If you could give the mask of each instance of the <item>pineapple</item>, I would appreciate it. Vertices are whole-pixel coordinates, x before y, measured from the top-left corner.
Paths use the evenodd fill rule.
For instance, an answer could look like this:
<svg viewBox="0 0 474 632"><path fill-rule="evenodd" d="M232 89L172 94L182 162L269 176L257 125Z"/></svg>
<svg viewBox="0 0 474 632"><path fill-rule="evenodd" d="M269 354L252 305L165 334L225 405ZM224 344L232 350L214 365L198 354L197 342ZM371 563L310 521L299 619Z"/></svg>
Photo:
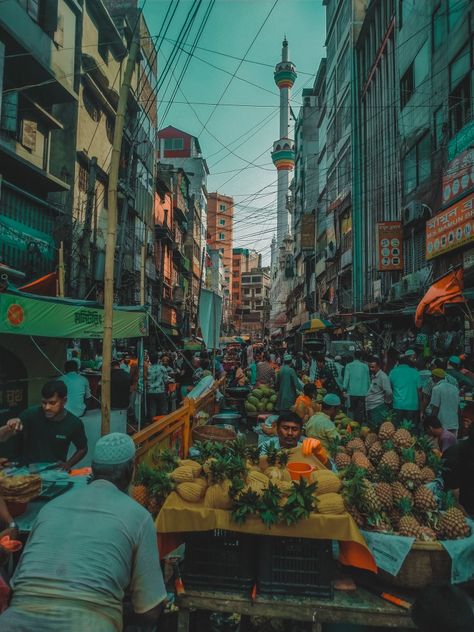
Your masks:
<svg viewBox="0 0 474 632"><path fill-rule="evenodd" d="M387 420L381 424L378 435L381 442L385 441L390 440L395 433L396 429L394 425L391 421Z"/></svg>
<svg viewBox="0 0 474 632"><path fill-rule="evenodd" d="M344 484L343 493L346 504L350 506L355 506L362 514L371 515L380 512L381 506L373 484L365 478L366 474L365 469L357 468L353 463L347 470Z"/></svg>
<svg viewBox="0 0 474 632"><path fill-rule="evenodd" d="M409 448L415 443L415 439L411 433L413 427L411 423L407 421L403 421L400 426L398 430L396 430L391 439L395 447L400 450L404 449Z"/></svg>
<svg viewBox="0 0 474 632"><path fill-rule="evenodd" d="M379 499L376 493L374 485L370 482L365 479L363 482L361 492L361 510L366 513L376 513L380 511L381 507Z"/></svg>
<svg viewBox="0 0 474 632"><path fill-rule="evenodd" d="M418 521L412 514L413 505L411 501L407 499L402 499L398 504L401 514L401 516L398 525L398 530L401 536L416 538L421 525Z"/></svg>
<svg viewBox="0 0 474 632"><path fill-rule="evenodd" d="M383 455L381 459L379 464L380 466L390 468L393 472L398 472L400 465L400 458L397 452L392 449L388 449Z"/></svg>
<svg viewBox="0 0 474 632"><path fill-rule="evenodd" d="M351 463L351 458L347 453L343 452L339 452L335 455L334 460L337 470L342 470L349 466Z"/></svg>
<svg viewBox="0 0 474 632"><path fill-rule="evenodd" d="M373 467L367 457L366 455L361 452L355 452L352 454L351 461L357 466L355 467L361 468L367 470L371 469Z"/></svg>
<svg viewBox="0 0 474 632"><path fill-rule="evenodd" d="M422 482L426 483L435 480L436 476L434 471L429 467L426 466L421 469Z"/></svg>
<svg viewBox="0 0 474 632"><path fill-rule="evenodd" d="M393 496L392 487L390 483L381 481L375 484L375 491L381 506L383 510L390 511L393 507Z"/></svg>
<svg viewBox="0 0 474 632"><path fill-rule="evenodd" d="M347 452L351 455L355 453L355 452L359 452L365 455L367 452L366 447L363 440L360 438L354 438L347 443L346 448Z"/></svg>
<svg viewBox="0 0 474 632"><path fill-rule="evenodd" d="M365 521L363 516L360 512L355 505L347 504L345 504L347 512L352 516L350 517L352 517L359 528L363 528L365 525Z"/></svg>
<svg viewBox="0 0 474 632"><path fill-rule="evenodd" d="M422 512L427 512L436 511L438 506L436 498L433 493L430 489L424 486L421 486L417 489L416 489L413 495L415 509Z"/></svg>
<svg viewBox="0 0 474 632"><path fill-rule="evenodd" d="M381 442L377 440L372 444L368 450L368 455L371 462L376 465L378 464L384 452L383 447Z"/></svg>
<svg viewBox="0 0 474 632"><path fill-rule="evenodd" d="M374 443L378 442L378 436L377 434L373 432L369 432L365 438L365 445L368 451L370 448Z"/></svg>
<svg viewBox="0 0 474 632"><path fill-rule="evenodd" d="M279 451L272 442L264 446L264 454L266 457L268 465L268 467L272 467L276 465L278 457Z"/></svg>
<svg viewBox="0 0 474 632"><path fill-rule="evenodd" d="M161 507L160 503L156 497L151 497L148 501L146 506L148 510L152 515L154 518L157 515Z"/></svg>
<svg viewBox="0 0 474 632"><path fill-rule="evenodd" d="M422 482L422 477L420 468L416 464L408 462L403 464L400 470L399 475L400 480L408 489L413 490L420 486Z"/></svg>
<svg viewBox="0 0 474 632"><path fill-rule="evenodd" d="M408 491L400 481L396 481L391 484L394 504L398 506L401 500L406 499L412 501L412 495L409 490Z"/></svg>
<svg viewBox="0 0 474 632"><path fill-rule="evenodd" d="M440 537L450 540L464 538L470 536L471 530L466 521L466 517L460 509L455 507L451 507L441 515L438 526Z"/></svg>
<svg viewBox="0 0 474 632"><path fill-rule="evenodd" d="M133 485L131 494L133 499L141 505L145 507L147 505L148 493L147 486L140 484L138 485Z"/></svg>
<svg viewBox="0 0 474 632"><path fill-rule="evenodd" d="M384 513L378 513L372 515L367 518L367 527L375 531L388 533L393 532L393 528L388 515Z"/></svg>
<svg viewBox="0 0 474 632"><path fill-rule="evenodd" d="M417 533L417 539L423 541L428 542L432 542L437 540L437 536L434 530L427 526L420 526Z"/></svg>
<svg viewBox="0 0 474 632"><path fill-rule="evenodd" d="M426 454L424 451L420 450L415 450L415 463L420 469L423 468L426 464L427 459Z"/></svg>

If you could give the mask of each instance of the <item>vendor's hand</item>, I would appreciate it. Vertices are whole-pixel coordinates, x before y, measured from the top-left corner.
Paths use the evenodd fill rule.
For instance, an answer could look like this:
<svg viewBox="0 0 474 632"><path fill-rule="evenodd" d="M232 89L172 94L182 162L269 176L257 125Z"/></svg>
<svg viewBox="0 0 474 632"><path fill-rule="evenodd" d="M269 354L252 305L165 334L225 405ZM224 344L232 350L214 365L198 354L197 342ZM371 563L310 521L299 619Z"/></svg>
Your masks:
<svg viewBox="0 0 474 632"><path fill-rule="evenodd" d="M12 433L13 434L17 432L21 432L23 429L23 425L21 419L17 417L18 418L13 418L7 421L6 426Z"/></svg>
<svg viewBox="0 0 474 632"><path fill-rule="evenodd" d="M16 528L8 528L0 532L0 540L4 537L8 535L11 540L17 540L18 538L18 529Z"/></svg>

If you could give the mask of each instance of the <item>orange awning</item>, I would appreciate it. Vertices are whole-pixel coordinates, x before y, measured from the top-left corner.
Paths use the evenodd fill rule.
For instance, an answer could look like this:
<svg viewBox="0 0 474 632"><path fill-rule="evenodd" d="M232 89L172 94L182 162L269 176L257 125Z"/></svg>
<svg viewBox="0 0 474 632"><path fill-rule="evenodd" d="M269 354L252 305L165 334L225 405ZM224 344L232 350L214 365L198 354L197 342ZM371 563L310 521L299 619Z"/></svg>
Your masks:
<svg viewBox="0 0 474 632"><path fill-rule="evenodd" d="M463 286L463 269L459 268L448 273L432 285L420 302L416 310L415 317L415 323L417 327L421 327L425 315L440 315L444 314L444 308L446 303L461 303L465 302L462 294Z"/></svg>
<svg viewBox="0 0 474 632"><path fill-rule="evenodd" d="M57 272L52 272L29 283L19 288L20 291L42 296L49 296L53 297L57 296Z"/></svg>

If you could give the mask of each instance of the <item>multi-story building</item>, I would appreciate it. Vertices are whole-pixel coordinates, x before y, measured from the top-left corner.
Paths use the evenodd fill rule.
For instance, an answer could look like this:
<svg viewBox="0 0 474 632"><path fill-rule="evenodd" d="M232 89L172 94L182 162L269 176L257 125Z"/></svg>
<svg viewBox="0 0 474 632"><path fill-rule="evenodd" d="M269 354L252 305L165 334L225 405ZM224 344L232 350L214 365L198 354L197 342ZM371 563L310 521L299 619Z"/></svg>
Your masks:
<svg viewBox="0 0 474 632"><path fill-rule="evenodd" d="M190 262L192 274L189 292L190 300L190 326L196 331L198 310L199 290L203 281L207 223L207 176L209 172L206 161L202 156L201 149L197 138L179 129L170 126L158 132L159 146L159 161L164 164L168 163L183 169L189 180L189 197L190 195L187 236L185 243L185 253Z"/></svg>
<svg viewBox="0 0 474 632"><path fill-rule="evenodd" d="M233 302L231 277L233 263L232 259L233 255L233 221L234 205L233 198L215 192L208 194L207 233L207 241L208 245L211 250L217 250L221 253L224 270L223 309L223 322L226 330L232 322L232 306Z"/></svg>
<svg viewBox="0 0 474 632"><path fill-rule="evenodd" d="M270 270L267 268L252 268L249 272L241 273L242 309L241 333L249 336L254 340L262 339L269 333L268 331L270 308L269 300L270 292Z"/></svg>
<svg viewBox="0 0 474 632"><path fill-rule="evenodd" d="M208 248L208 253L209 261L206 270L206 285L207 289L211 290L221 297L223 297L226 285L225 280L225 275L223 257L220 249L216 249Z"/></svg>
<svg viewBox="0 0 474 632"><path fill-rule="evenodd" d="M46 3L6 0L1 5L0 20L0 263L9 268L15 280L31 280L56 270L60 244L70 244L72 200L74 185L74 155L70 145L65 144L65 137L75 138L75 118L79 88L79 66L78 49L80 42L77 38L82 19L80 7L76 1L62 0ZM70 248L65 259L71 255Z"/></svg>
<svg viewBox="0 0 474 632"><path fill-rule="evenodd" d="M241 281L242 273L247 273L254 268L260 267L260 257L257 251L244 248L234 248L232 251L232 298L234 318L234 324L236 331L240 332L241 328L242 314L242 294Z"/></svg>
<svg viewBox="0 0 474 632"><path fill-rule="evenodd" d="M190 264L184 253L184 247L187 231L187 218L189 214L189 195L188 191L189 181L183 169L174 169L172 165L158 163L157 172L154 214L155 230L155 247L154 251L157 276L157 286L153 296L152 311L156 316L162 333L172 337L189 335L189 296Z"/></svg>

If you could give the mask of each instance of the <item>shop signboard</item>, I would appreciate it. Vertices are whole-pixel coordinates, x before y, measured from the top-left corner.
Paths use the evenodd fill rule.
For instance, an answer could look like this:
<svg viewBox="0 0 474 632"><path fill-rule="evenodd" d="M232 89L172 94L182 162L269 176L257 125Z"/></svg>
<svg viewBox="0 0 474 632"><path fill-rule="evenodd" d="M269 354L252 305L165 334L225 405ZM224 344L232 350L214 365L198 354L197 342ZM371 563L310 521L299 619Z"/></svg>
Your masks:
<svg viewBox="0 0 474 632"><path fill-rule="evenodd" d="M315 247L315 215L305 214L301 218L301 249L304 250L314 251Z"/></svg>
<svg viewBox="0 0 474 632"><path fill-rule="evenodd" d="M426 259L428 260L450 251L466 245L474 240L474 191L461 200L450 206L426 222Z"/></svg>
<svg viewBox="0 0 474 632"><path fill-rule="evenodd" d="M474 119L466 124L453 138L448 144L448 159L453 160L456 155L461 152L468 148L474 144Z"/></svg>
<svg viewBox="0 0 474 632"><path fill-rule="evenodd" d="M403 271L404 264L403 259L403 233L401 221L387 221L377 223L377 242L378 264L378 270L383 272L396 271Z"/></svg>
<svg viewBox="0 0 474 632"><path fill-rule="evenodd" d="M461 153L448 163L443 179L443 188L442 207L445 208L449 206L456 200L463 197L474 188L474 147Z"/></svg>
<svg viewBox="0 0 474 632"><path fill-rule="evenodd" d="M0 333L51 337L60 338L102 338L104 330L104 314L103 309L89 306L71 301L57 301L6 293L0 295ZM115 309L113 313L113 338L133 338L147 336L148 328L147 314L142 311L134 310L119 310Z"/></svg>

